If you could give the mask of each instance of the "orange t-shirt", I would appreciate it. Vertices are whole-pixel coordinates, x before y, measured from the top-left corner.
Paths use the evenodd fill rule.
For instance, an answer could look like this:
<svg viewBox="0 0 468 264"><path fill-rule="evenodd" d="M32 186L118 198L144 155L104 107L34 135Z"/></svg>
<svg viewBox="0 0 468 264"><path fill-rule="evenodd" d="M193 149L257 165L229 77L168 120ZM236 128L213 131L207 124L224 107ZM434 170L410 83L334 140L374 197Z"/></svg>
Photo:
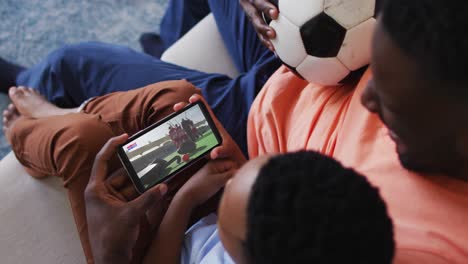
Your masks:
<svg viewBox="0 0 468 264"><path fill-rule="evenodd" d="M402 167L397 156L395 144L388 135L388 131L377 116L367 111L360 103L360 96L372 75L369 69L356 87L322 87L308 83L298 78L283 66L271 77L257 97L251 108L248 123L248 138L249 154L251 158L267 153L281 153L308 149L315 150L332 157L363 174L377 187L386 202L395 227L395 237L397 245L397 253L394 263L447 263L468 264L468 183L443 176L428 176L412 173Z"/></svg>

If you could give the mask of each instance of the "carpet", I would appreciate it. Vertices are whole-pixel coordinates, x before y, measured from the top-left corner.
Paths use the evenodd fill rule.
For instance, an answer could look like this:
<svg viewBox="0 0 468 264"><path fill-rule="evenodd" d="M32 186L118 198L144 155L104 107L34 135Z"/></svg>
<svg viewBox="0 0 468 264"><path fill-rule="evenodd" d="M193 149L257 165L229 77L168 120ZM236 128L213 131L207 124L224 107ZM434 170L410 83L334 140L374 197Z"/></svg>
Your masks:
<svg viewBox="0 0 468 264"><path fill-rule="evenodd" d="M26 66L30 66L38 62L49 53L62 45L88 41L99 41L129 46L136 50L141 50L138 43L138 38L141 33L151 31L158 32L160 21L168 0L83 0L79 1L61 0L1 0L0 7L0 16L3 20L0 24L0 57ZM0 131L0 159L4 157L10 150L2 131ZM2 112L9 102L8 98L0 93L0 111ZM4 126L0 117L0 127Z"/></svg>

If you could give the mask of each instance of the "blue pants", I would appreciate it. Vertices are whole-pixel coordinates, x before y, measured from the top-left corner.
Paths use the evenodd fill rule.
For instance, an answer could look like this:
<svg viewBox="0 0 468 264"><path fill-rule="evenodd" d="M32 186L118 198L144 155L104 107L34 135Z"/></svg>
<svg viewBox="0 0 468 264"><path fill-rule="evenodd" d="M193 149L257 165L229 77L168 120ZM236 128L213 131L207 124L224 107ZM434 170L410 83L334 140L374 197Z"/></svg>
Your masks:
<svg viewBox="0 0 468 264"><path fill-rule="evenodd" d="M229 0L173 0L170 4L162 23L161 34L165 43L169 45L200 20L209 10L213 13L227 48L241 75L233 80L226 75L205 73L171 64L121 46L93 42L66 46L53 52L41 62L20 74L17 79L17 84L34 88L52 102L61 107L76 107L89 98L117 91L124 91L138 88L157 82L169 80L185 79L202 89L202 93L220 121L245 153L247 153L246 136L246 128L249 109L256 95L266 81L280 65L280 61L266 48L262 45L248 19L237 1ZM184 16L188 19L179 19Z"/></svg>

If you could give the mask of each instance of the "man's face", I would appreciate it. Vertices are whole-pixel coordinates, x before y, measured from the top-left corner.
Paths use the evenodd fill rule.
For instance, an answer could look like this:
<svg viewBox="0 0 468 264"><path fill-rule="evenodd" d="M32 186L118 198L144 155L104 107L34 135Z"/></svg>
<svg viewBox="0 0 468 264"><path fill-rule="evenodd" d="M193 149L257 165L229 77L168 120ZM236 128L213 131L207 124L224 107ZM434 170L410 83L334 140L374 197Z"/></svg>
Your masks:
<svg viewBox="0 0 468 264"><path fill-rule="evenodd" d="M364 106L370 111L378 115L389 130L389 135L396 144L397 153L403 166L408 169L422 172L435 173L458 173L463 160L459 153L457 141L461 132L459 122L456 117L460 114L450 102L444 96L437 96L437 89L444 89L444 85L431 82L424 75L420 66L402 51L391 38L384 27L381 20L379 20L372 44L371 66L375 77L369 83L361 98Z"/></svg>

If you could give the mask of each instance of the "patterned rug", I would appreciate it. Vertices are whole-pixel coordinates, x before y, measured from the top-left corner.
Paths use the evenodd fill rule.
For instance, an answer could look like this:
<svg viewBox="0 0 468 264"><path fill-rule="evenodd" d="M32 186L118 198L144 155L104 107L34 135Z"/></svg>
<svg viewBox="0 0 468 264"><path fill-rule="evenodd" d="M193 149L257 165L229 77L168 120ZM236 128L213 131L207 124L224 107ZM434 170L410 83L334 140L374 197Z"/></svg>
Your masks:
<svg viewBox="0 0 468 264"><path fill-rule="evenodd" d="M137 50L141 50L138 43L138 37L143 32L158 31L160 21L168 0L88 0L74 1L54 0L2 0L0 6L0 16L3 20L0 24L0 57L16 62L25 66L31 66L52 51L62 45L92 40L125 45ZM4 157L10 150L1 130L0 133L0 159ZM0 93L0 114L10 101ZM0 127L4 126L0 117Z"/></svg>

